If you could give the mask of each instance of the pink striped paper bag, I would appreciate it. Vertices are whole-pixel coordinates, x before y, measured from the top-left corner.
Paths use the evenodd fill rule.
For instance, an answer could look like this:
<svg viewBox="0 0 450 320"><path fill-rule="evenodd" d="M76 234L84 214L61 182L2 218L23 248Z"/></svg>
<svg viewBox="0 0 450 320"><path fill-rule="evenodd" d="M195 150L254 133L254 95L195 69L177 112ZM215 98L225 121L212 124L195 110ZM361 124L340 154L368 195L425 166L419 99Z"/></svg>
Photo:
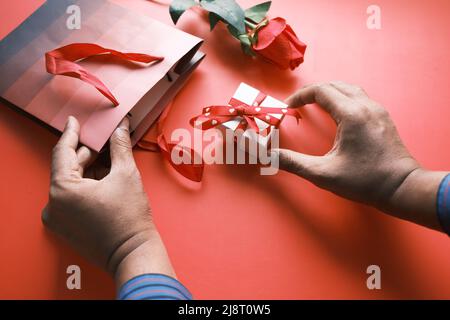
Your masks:
<svg viewBox="0 0 450 320"><path fill-rule="evenodd" d="M202 43L201 39L164 24L141 14L103 0L49 0L43 5L0 43L0 96L14 105L61 132L68 116L75 116L81 123L81 143L97 151L101 150L118 124L128 114L130 118L133 144L139 140L182 86L204 57L198 50ZM123 52L132 52L164 57L163 61L148 65L124 61L110 55L97 55L77 63L101 80L113 94L120 104L116 107L93 87L86 83L74 78L52 75L46 72L45 53L54 49L73 43L94 43L103 47ZM75 4L81 9L82 17L80 29L72 30L66 26L69 15L65 12L69 6Z"/></svg>

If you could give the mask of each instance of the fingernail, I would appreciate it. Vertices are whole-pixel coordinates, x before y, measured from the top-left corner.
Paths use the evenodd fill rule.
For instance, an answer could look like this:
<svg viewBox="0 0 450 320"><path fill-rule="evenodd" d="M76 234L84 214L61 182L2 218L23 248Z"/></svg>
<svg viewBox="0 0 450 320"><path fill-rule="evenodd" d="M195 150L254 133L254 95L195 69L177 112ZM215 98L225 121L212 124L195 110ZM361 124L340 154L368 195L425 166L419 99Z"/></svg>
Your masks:
<svg viewBox="0 0 450 320"><path fill-rule="evenodd" d="M130 121L128 117L125 117L122 121L122 125L127 126L129 126Z"/></svg>
<svg viewBox="0 0 450 320"><path fill-rule="evenodd" d="M119 128L122 129L129 129L129 121L128 117L126 117L118 124L120 125L116 128L119 129Z"/></svg>
<svg viewBox="0 0 450 320"><path fill-rule="evenodd" d="M73 116L69 116L66 123L66 126L72 126L74 123L75 118Z"/></svg>
<svg viewBox="0 0 450 320"><path fill-rule="evenodd" d="M69 129L75 129L77 126L77 119L73 116L69 116L66 123L65 129L71 128Z"/></svg>

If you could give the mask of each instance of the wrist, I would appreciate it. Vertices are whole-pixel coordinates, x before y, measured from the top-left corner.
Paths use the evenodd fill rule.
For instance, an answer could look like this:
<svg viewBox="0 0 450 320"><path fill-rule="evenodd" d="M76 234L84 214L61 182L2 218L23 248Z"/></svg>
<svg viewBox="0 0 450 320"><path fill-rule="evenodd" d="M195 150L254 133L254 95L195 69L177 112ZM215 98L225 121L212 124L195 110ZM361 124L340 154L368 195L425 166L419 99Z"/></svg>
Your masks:
<svg viewBox="0 0 450 320"><path fill-rule="evenodd" d="M151 228L138 234L122 245L118 253L118 257L115 258L117 262L116 267L112 271L116 284L117 288L119 288L127 281L139 275L144 274L155 273L164 274L175 278L175 274L172 267L166 251L165 247L155 226L153 224Z"/></svg>
<svg viewBox="0 0 450 320"><path fill-rule="evenodd" d="M142 230L134 233L119 245L111 254L107 263L106 268L108 272L114 275L118 267L123 260L136 249L148 242L151 237L151 234L154 232L155 228L152 224Z"/></svg>
<svg viewBox="0 0 450 320"><path fill-rule="evenodd" d="M437 215L436 201L438 189L441 181L448 173L440 172L430 171L420 167L409 173L400 185L395 190L387 203L378 207L380 209L393 215L427 227L433 229L441 231L441 227Z"/></svg>

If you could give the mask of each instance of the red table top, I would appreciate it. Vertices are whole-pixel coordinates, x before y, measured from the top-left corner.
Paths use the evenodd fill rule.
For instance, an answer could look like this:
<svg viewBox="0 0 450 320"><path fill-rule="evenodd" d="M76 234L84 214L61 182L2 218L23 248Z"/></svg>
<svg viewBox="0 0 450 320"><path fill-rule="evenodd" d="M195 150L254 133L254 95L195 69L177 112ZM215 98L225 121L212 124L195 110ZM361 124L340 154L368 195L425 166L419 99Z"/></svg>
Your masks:
<svg viewBox="0 0 450 320"><path fill-rule="evenodd" d="M370 208L341 199L295 176L283 173L273 176L260 176L258 168L250 166L224 165L207 166L202 186L191 186L181 182L159 155L136 150L135 154L157 223L179 278L200 299L402 298L450 298L450 242L446 236L384 215ZM444 170L450 168L450 91L447 84L450 74L450 2L446 0L423 1L419 0L377 1L382 13L382 30L370 30L366 27L367 9L372 1L360 0L274 0L271 17L281 16L287 19L308 47L305 63L294 72L281 71L266 63L243 56L238 46L222 26L210 34L208 22L200 11L191 11L181 18L178 27L205 39L203 50L208 56L176 99L169 117L167 129L189 127L188 120L207 105L226 102L237 86L242 81L282 99L304 84L339 79L358 84L389 110L405 143L417 159L429 169ZM19 298L58 299L115 298L115 289L110 277L91 265L43 228L39 215L47 200L51 149L58 138L44 128L7 107L0 105L0 212L1 216L0 229L0 298ZM281 146L312 154L325 154L332 145L335 129L333 121L316 106L308 106L303 111L304 119L298 127L291 119L284 123L281 133ZM1 38L36 8L41 0L0 2L1 26ZM140 0L115 1L171 24L166 3ZM80 265L82 272L82 290L66 290L66 267L72 264ZM368 290L366 268L373 263L381 267L382 290ZM259 1L241 1L245 8Z"/></svg>

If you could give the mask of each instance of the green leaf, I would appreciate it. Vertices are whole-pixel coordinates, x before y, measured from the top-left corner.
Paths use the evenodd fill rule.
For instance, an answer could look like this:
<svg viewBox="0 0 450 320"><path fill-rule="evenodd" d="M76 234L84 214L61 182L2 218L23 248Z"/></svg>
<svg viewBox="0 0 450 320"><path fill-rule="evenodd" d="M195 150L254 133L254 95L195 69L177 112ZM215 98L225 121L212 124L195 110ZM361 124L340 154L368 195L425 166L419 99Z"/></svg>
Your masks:
<svg viewBox="0 0 450 320"><path fill-rule="evenodd" d="M237 29L230 25L227 26L229 27L227 27L231 35L235 38L239 40L240 40L240 35L241 35L239 31Z"/></svg>
<svg viewBox="0 0 450 320"><path fill-rule="evenodd" d="M228 29L231 35L235 38L240 41L241 45L241 47L244 53L251 56L255 56L256 55L252 48L252 40L249 36L248 34L240 34L238 30L232 26L228 24Z"/></svg>
<svg viewBox="0 0 450 320"><path fill-rule="evenodd" d="M212 31L215 27L219 21L222 21L221 17L216 14L212 12L209 13L210 30Z"/></svg>
<svg viewBox="0 0 450 320"><path fill-rule="evenodd" d="M255 22L255 23L259 23L266 17L269 10L271 6L272 1L268 1L257 5L250 8L245 11L245 17Z"/></svg>
<svg viewBox="0 0 450 320"><path fill-rule="evenodd" d="M223 20L236 29L241 34L245 34L246 31L245 26L245 14L243 10L237 3L235 0L201 0L200 4L204 9L217 15Z"/></svg>
<svg viewBox="0 0 450 320"><path fill-rule="evenodd" d="M174 24L176 24L183 13L187 10L194 6L198 5L198 2L194 0L173 0L170 6L169 11L171 17Z"/></svg>

